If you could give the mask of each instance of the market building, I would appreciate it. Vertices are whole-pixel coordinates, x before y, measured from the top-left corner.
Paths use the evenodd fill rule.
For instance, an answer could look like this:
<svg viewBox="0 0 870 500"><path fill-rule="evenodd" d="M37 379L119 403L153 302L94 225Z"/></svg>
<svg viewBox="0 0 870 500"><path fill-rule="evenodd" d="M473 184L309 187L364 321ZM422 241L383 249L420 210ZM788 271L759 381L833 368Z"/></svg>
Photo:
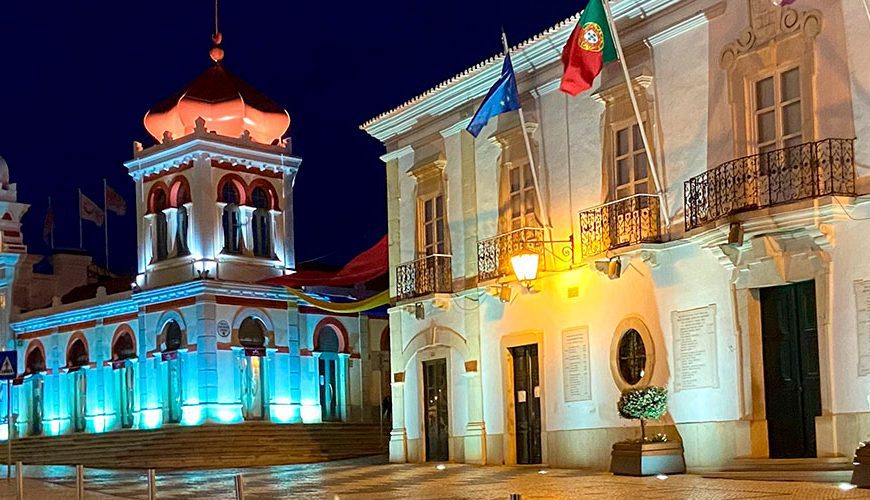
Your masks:
<svg viewBox="0 0 870 500"><path fill-rule="evenodd" d="M682 441L688 467L721 466L736 457L850 457L870 426L870 266L866 261L870 151L870 69L865 63L870 37L867 15L860 1L828 0L779 7L769 0L615 0L611 5L642 117L638 124L619 63L607 65L592 90L573 98L560 91L560 53L578 19L573 17L511 49L528 130L522 130L515 112L493 118L476 140L465 129L487 90L500 75L502 57L489 59L361 126L386 146L392 308L389 312L394 413L389 455L392 462L450 461L607 468L613 442L638 436L637 423L620 419L615 406L621 390L653 384L669 388L669 411L659 429ZM519 281L511 258L532 262L532 272ZM638 128L649 137L653 169ZM529 133L534 172L522 136ZM661 180L664 196L656 196L655 175Z"/></svg>
<svg viewBox="0 0 870 500"><path fill-rule="evenodd" d="M43 257L28 254L21 232L21 219L28 206L19 202L5 163L0 162L0 200L2 239L2 343L18 351L19 371L13 390L13 432L17 438L198 424L261 421L274 423L379 422L382 398L380 373L388 371L370 353L379 351L387 337L387 317L360 313L336 314L313 306L281 286L262 284L265 279L291 275L296 271L293 228L293 183L302 160L294 155L286 134L291 118L283 108L228 71L223 64L223 51L217 46L211 51L214 64L177 94L156 105L144 116L145 127L158 143L148 147L134 142L133 158L125 164L136 185L138 269L134 281L92 280L96 268L87 255L60 252L48 258L51 272L33 268ZM352 298L359 289L320 289L315 296Z"/></svg>

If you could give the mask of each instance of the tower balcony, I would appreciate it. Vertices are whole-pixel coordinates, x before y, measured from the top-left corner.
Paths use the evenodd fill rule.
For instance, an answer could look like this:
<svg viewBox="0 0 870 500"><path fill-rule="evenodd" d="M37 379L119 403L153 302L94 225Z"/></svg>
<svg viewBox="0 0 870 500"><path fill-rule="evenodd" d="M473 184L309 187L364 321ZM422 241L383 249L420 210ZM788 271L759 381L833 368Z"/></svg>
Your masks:
<svg viewBox="0 0 870 500"><path fill-rule="evenodd" d="M854 163L854 139L829 138L732 160L687 180L684 186L685 208L685 227L688 231L741 212L761 209L824 196L856 196L856 177Z"/></svg>
<svg viewBox="0 0 870 500"><path fill-rule="evenodd" d="M433 254L396 266L397 301L404 301L423 297L439 293L452 293L452 256L443 254Z"/></svg>
<svg viewBox="0 0 870 500"><path fill-rule="evenodd" d="M591 257L612 250L642 243L657 243L662 241L660 201L658 195L644 194L637 194L579 212L580 226L580 250L583 258Z"/></svg>

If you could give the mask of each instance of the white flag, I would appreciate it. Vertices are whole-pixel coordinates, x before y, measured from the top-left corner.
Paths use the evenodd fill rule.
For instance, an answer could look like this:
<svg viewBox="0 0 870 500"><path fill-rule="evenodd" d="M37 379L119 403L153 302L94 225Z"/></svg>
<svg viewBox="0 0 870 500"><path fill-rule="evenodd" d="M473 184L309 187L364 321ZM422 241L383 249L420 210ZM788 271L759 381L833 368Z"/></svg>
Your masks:
<svg viewBox="0 0 870 500"><path fill-rule="evenodd" d="M105 214L103 210L89 198L80 192L80 218L92 222L98 226L102 226L105 218Z"/></svg>

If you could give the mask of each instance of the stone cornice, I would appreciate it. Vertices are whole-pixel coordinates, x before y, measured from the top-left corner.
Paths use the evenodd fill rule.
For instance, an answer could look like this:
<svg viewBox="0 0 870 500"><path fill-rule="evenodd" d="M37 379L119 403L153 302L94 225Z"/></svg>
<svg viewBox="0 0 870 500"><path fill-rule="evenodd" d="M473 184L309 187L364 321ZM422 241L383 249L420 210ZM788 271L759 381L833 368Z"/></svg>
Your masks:
<svg viewBox="0 0 870 500"><path fill-rule="evenodd" d="M472 117L467 118L463 119L451 126L439 131L440 135L445 138L453 135L467 129L467 128L471 121Z"/></svg>
<svg viewBox="0 0 870 500"><path fill-rule="evenodd" d="M380 157L381 161L385 163L395 160L407 155L413 154L414 149L411 145L407 145L391 152L386 153Z"/></svg>

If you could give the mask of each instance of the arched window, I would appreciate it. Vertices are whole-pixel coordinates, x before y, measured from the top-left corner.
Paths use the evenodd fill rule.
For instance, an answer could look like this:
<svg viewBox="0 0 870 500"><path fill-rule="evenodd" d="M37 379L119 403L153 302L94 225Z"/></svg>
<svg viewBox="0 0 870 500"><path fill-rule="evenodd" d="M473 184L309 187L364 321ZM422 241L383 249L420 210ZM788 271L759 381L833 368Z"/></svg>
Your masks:
<svg viewBox="0 0 870 500"><path fill-rule="evenodd" d="M340 345L338 336L334 329L327 326L319 328L317 342L318 352L339 352Z"/></svg>
<svg viewBox="0 0 870 500"><path fill-rule="evenodd" d="M238 335L240 344L245 347L265 347L265 335L266 329L262 321L254 317L246 317L240 325Z"/></svg>
<svg viewBox="0 0 870 500"><path fill-rule="evenodd" d="M116 339L112 348L112 360L115 361L130 359L135 357L135 345L132 337L129 332L125 332Z"/></svg>
<svg viewBox="0 0 870 500"><path fill-rule="evenodd" d="M176 320L169 320L164 327L163 333L164 335L164 352L168 352L175 351L182 347L182 331L180 326Z"/></svg>
<svg viewBox="0 0 870 500"><path fill-rule="evenodd" d="M39 348L33 348L27 355L25 362L25 373L32 374L43 372L46 368L46 363L43 351Z"/></svg>
<svg viewBox="0 0 870 500"><path fill-rule="evenodd" d="M183 256L189 255L188 236L189 217L188 210L185 204L190 202L190 195L185 184L181 183L178 188L176 196L177 211L176 215L177 221L176 240L177 256Z"/></svg>
<svg viewBox="0 0 870 500"><path fill-rule="evenodd" d="M271 237L271 226L270 201L268 193L261 187L257 187L252 190L251 196L254 208L252 229L253 231L253 237L254 255L258 257L272 258Z"/></svg>
<svg viewBox="0 0 870 500"><path fill-rule="evenodd" d="M156 261L165 260L168 256L168 228L166 216L164 209L168 208L168 203L165 191L160 188L153 193L153 205L155 218L156 240Z"/></svg>
<svg viewBox="0 0 870 500"><path fill-rule="evenodd" d="M240 198L239 191L232 181L224 183L221 193L221 201L227 204L224 208L222 221L224 234L224 253L237 254L241 252L241 233L242 229L241 225L239 208Z"/></svg>
<svg viewBox="0 0 870 500"><path fill-rule="evenodd" d="M81 339L75 339L69 349L67 363L69 368L76 368L85 366L89 364L89 360L87 348Z"/></svg>

